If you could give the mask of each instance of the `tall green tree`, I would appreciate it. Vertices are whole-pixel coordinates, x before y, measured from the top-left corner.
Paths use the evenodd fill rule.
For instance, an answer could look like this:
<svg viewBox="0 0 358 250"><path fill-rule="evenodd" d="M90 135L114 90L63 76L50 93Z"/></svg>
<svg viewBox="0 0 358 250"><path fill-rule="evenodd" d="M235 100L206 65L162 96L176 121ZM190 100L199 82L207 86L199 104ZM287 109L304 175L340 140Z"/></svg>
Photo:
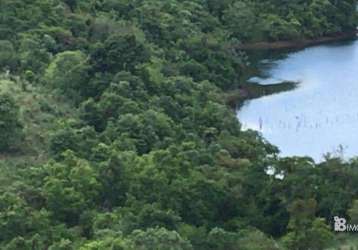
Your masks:
<svg viewBox="0 0 358 250"><path fill-rule="evenodd" d="M20 113L19 107L16 102L14 98L8 93L0 93L0 152L8 151L15 148L19 145L22 138L22 131L23 127L20 121Z"/></svg>

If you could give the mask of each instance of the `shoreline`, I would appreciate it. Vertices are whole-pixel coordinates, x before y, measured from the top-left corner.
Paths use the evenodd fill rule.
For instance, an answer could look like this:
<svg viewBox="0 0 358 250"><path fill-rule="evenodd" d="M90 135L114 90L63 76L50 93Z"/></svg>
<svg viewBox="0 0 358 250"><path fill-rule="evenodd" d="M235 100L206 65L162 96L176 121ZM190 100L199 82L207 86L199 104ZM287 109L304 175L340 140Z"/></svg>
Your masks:
<svg viewBox="0 0 358 250"><path fill-rule="evenodd" d="M233 109L237 110L241 108L245 101L255 99L267 95L269 95L281 92L289 91L297 87L299 82L284 81L280 83L275 84L263 85L252 83L244 82L238 89L230 91L225 93L224 98L227 105ZM311 46L329 43L351 39L355 38L358 34L358 30L356 31L349 32L334 34L336 35L327 36L314 39L304 39L293 41L262 42L247 44L238 45L237 48L244 50L269 50L300 49Z"/></svg>
<svg viewBox="0 0 358 250"><path fill-rule="evenodd" d="M254 99L282 92L290 91L294 89L298 86L300 82L288 81L281 82L272 84L264 85L257 83L247 83L243 84L240 88L232 92L225 95L226 104L230 107L236 110L241 108L245 101Z"/></svg>
<svg viewBox="0 0 358 250"><path fill-rule="evenodd" d="M338 33L313 39L304 39L289 41L264 42L257 42L249 44L242 44L235 47L242 50L264 50L273 49L271 50L301 48L316 45L339 41L350 39L352 39L356 37L358 33L357 31L352 31L350 32Z"/></svg>

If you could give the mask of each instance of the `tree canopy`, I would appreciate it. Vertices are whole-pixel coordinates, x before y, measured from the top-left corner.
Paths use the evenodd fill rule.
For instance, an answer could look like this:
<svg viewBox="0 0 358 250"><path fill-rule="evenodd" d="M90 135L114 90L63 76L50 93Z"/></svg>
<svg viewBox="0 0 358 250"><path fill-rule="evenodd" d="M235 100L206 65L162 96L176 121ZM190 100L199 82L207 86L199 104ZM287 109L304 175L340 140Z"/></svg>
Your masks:
<svg viewBox="0 0 358 250"><path fill-rule="evenodd" d="M356 0L134 0L0 0L0 249L15 250L45 250L160 249L291 250L324 249L338 240L330 228L336 215L357 220L358 180L358 159L346 160L330 157L318 164L309 158L280 158L278 149L255 131L244 131L227 101L228 92L237 91L240 102L244 97L243 85L255 70L254 64L256 57L236 48L238 44L314 38L354 32L356 24Z"/></svg>

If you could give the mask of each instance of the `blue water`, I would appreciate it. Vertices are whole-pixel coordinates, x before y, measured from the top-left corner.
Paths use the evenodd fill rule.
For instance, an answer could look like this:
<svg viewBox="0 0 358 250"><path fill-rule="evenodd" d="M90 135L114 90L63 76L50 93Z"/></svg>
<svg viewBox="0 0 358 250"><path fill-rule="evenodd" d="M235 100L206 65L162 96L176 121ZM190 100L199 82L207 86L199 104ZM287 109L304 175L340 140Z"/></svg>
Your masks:
<svg viewBox="0 0 358 250"><path fill-rule="evenodd" d="M249 101L236 113L244 129L254 129L260 131L269 142L279 147L282 156L309 156L318 161L322 160L323 155L329 153L347 158L358 156L358 40L341 44L320 46L308 48L297 52L287 54L286 58L275 61L264 60L263 65L263 74L268 78L255 77L250 81L264 84L276 83L285 80L301 82L297 88L288 92L283 92Z"/></svg>

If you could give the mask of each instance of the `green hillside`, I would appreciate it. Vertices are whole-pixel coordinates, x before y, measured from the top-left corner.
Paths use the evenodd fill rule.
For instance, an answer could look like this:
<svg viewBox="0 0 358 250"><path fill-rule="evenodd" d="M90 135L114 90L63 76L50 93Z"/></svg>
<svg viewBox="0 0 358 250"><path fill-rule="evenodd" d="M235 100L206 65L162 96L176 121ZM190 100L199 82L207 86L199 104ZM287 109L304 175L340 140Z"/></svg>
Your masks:
<svg viewBox="0 0 358 250"><path fill-rule="evenodd" d="M347 161L329 156L319 165L309 158L279 158L277 147L268 143L256 131L244 131L228 103L243 101L245 80L255 71L255 58L236 48L240 44L316 38L354 32L356 28L356 0L74 0L0 0L0 250L179 250L183 249L268 250L316 250L354 243L354 239L346 243L332 231L333 217L339 215L358 222L358 159ZM266 174L269 169L274 170L272 175Z"/></svg>

